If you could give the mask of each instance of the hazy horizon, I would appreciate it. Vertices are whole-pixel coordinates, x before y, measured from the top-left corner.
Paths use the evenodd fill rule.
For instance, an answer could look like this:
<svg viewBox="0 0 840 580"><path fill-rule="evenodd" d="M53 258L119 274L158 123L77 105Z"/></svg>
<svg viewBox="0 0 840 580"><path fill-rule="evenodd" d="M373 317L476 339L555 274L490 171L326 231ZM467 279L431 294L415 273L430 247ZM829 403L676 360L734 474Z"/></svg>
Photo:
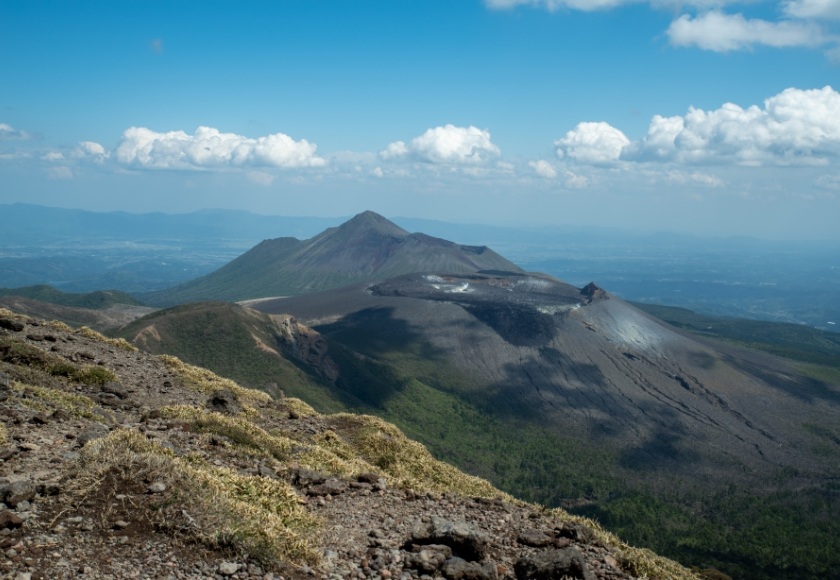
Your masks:
<svg viewBox="0 0 840 580"><path fill-rule="evenodd" d="M5 73L0 103L0 204L17 202L100 211L185 213L203 209L238 209L266 215L340 217L370 209L383 215L490 225L600 227L628 231L801 240L840 240L840 93L831 86L840 71L840 3L836 0L723 1L561 0L502 0L231 3L67 2L5 2L0 9L0 62Z"/></svg>

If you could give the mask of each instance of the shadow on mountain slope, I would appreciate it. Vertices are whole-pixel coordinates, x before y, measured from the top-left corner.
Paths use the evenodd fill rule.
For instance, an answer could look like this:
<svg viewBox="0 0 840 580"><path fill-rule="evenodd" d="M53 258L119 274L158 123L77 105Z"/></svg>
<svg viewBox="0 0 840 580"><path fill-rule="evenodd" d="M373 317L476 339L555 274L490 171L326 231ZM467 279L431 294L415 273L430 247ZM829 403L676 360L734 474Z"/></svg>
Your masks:
<svg viewBox="0 0 840 580"><path fill-rule="evenodd" d="M751 361L746 358L727 355L725 359L727 363L736 368L763 381L766 385L779 390L806 403L814 403L818 401L840 406L840 391L828 384L819 380L801 375L795 376L781 371L762 363Z"/></svg>
<svg viewBox="0 0 840 580"><path fill-rule="evenodd" d="M336 385L369 405L380 408L405 387L405 379L400 376L388 359L394 356L413 358L429 361L445 361L445 352L433 346L415 329L406 321L395 317L393 307L371 307L354 312L334 322L318 326L317 330L331 341L331 353L340 368L340 376Z"/></svg>

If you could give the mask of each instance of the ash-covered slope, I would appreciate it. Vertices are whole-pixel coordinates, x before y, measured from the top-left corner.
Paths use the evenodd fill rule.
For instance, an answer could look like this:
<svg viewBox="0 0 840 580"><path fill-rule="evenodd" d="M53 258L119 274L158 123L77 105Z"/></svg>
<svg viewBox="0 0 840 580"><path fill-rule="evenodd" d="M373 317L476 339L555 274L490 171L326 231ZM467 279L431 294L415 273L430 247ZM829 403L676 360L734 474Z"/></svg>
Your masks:
<svg viewBox="0 0 840 580"><path fill-rule="evenodd" d="M465 246L419 233L409 233L377 214L367 210L338 227L327 229L316 237L302 241L291 237L263 241L252 249L215 272L172 289L145 295L143 300L156 304L171 304L202 300L241 300L275 296L295 295L334 288L354 283L374 281L412 272L439 271L457 273L468 273L485 270L521 271L516 265L484 246Z"/></svg>
<svg viewBox="0 0 840 580"><path fill-rule="evenodd" d="M433 365L423 367L421 380L460 392L491 415L518 418L615 451L620 467L648 479L660 473L693 478L702 476L718 482L755 481L793 471L809 483L840 477L836 463L837 442L829 453L815 451L814 431L830 429L840 421L840 390L799 374L790 364L755 352L707 344L683 334L592 285L582 290L546 276L515 274L478 274L458 276L411 274L376 284L266 302L256 306L266 312L287 312L317 329L327 338L374 359L395 361L395 351L421 348Z"/></svg>
<svg viewBox="0 0 840 580"><path fill-rule="evenodd" d="M125 342L0 310L0 455L4 474L0 481L0 577L37 580L65 578L227 578L272 580L318 578L470 578L480 580L570 577L602 580L644 577L692 579L697 577L678 564L627 546L589 521L519 502L489 485L431 457L424 447L406 438L395 426L373 417L347 414L321 415L297 398L273 399L176 359L138 352Z"/></svg>

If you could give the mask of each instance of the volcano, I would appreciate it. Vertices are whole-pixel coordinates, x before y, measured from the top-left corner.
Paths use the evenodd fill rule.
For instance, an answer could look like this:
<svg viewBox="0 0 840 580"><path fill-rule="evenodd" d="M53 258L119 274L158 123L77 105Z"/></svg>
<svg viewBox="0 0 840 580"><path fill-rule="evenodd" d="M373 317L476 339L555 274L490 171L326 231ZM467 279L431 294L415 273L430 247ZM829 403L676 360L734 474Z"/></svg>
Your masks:
<svg viewBox="0 0 840 580"><path fill-rule="evenodd" d="M174 288L144 295L143 299L150 304L167 305L202 300L219 300L232 301L309 293L361 282L371 282L413 272L440 271L457 274L488 270L521 271L519 267L485 246L467 246L419 233L410 233L378 214L366 210L340 226L331 228L308 240L287 237L265 240L241 256L212 273Z"/></svg>

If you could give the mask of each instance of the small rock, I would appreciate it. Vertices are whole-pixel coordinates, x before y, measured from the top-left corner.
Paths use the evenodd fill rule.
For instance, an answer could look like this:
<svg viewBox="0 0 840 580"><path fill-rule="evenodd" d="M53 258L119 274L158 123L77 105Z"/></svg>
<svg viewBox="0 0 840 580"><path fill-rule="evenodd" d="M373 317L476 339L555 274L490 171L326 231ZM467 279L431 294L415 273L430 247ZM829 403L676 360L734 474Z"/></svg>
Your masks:
<svg viewBox="0 0 840 580"><path fill-rule="evenodd" d="M596 580L596 576L589 569L580 551L573 547L545 550L532 555L521 557L515 564L514 568L517 580L550 580L564 577L583 580Z"/></svg>
<svg viewBox="0 0 840 580"><path fill-rule="evenodd" d="M240 568L240 565L236 563L224 562L218 565L218 571L221 575L226 576L231 576L237 573Z"/></svg>
<svg viewBox="0 0 840 580"><path fill-rule="evenodd" d="M17 447L22 451L38 451L40 448L40 446L34 443L28 442L24 442L26 443L22 443Z"/></svg>
<svg viewBox="0 0 840 580"><path fill-rule="evenodd" d="M450 580L498 580L498 571L496 565L491 562L486 562L481 564L476 562L469 562L457 557L453 557L445 562L442 572L444 577Z"/></svg>
<svg viewBox="0 0 840 580"><path fill-rule="evenodd" d="M315 496L338 495L344 492L348 487L346 483L340 480L333 478L329 478L321 484L315 485L309 488L306 493L309 495Z"/></svg>
<svg viewBox="0 0 840 580"><path fill-rule="evenodd" d="M118 529L124 529L128 527L129 523L124 520L118 520L113 523L113 528Z"/></svg>
<svg viewBox="0 0 840 580"><path fill-rule="evenodd" d="M464 522L452 522L438 516L431 516L428 522L417 522L412 530L411 539L416 544L443 544L451 547L455 555L473 561L479 561L485 558L490 540L489 535L475 526Z"/></svg>
<svg viewBox="0 0 840 580"><path fill-rule="evenodd" d="M166 489L166 485L161 482L155 482L148 486L147 491L148 493L155 494L163 493Z"/></svg>
<svg viewBox="0 0 840 580"><path fill-rule="evenodd" d="M91 427L83 431L77 436L76 443L78 446L82 447L90 441L106 436L109 432L108 427L101 423L94 423Z"/></svg>
<svg viewBox="0 0 840 580"><path fill-rule="evenodd" d="M207 401L207 408L213 411L229 415L237 415L242 412L242 407L236 394L231 389L222 389L213 393Z"/></svg>
<svg viewBox="0 0 840 580"><path fill-rule="evenodd" d="M127 389L119 383L111 381L106 383L100 388L101 392L114 395L121 399L125 399L128 395Z"/></svg>
<svg viewBox="0 0 840 580"><path fill-rule="evenodd" d="M26 326L22 323L13 319L5 318L0 318L0 328L1 328L18 332L22 331Z"/></svg>
<svg viewBox="0 0 840 580"><path fill-rule="evenodd" d="M522 545L533 547L544 547L552 543L552 538L542 531L537 529L526 529L519 533L517 540Z"/></svg>
<svg viewBox="0 0 840 580"><path fill-rule="evenodd" d="M366 472L368 473L363 473L357 476L357 481L363 483L374 484L378 482L382 477L378 474L370 472Z"/></svg>
<svg viewBox="0 0 840 580"><path fill-rule="evenodd" d="M406 567L425 573L431 574L441 568L446 561L452 557L452 551L449 546L441 545L428 545L424 546L413 546L412 551L414 552L406 556Z"/></svg>
<svg viewBox="0 0 840 580"><path fill-rule="evenodd" d="M38 413L34 415L30 418L29 422L35 425L43 425L48 423L51 417L51 416L46 413L42 412L43 413Z"/></svg>
<svg viewBox="0 0 840 580"><path fill-rule="evenodd" d="M25 521L12 512L8 510L3 510L0 514L0 529L15 529L20 528Z"/></svg>
<svg viewBox="0 0 840 580"><path fill-rule="evenodd" d="M33 500L36 494L36 488L34 484L27 480L20 480L5 484L0 485L0 499L10 507L15 508L20 502Z"/></svg>

